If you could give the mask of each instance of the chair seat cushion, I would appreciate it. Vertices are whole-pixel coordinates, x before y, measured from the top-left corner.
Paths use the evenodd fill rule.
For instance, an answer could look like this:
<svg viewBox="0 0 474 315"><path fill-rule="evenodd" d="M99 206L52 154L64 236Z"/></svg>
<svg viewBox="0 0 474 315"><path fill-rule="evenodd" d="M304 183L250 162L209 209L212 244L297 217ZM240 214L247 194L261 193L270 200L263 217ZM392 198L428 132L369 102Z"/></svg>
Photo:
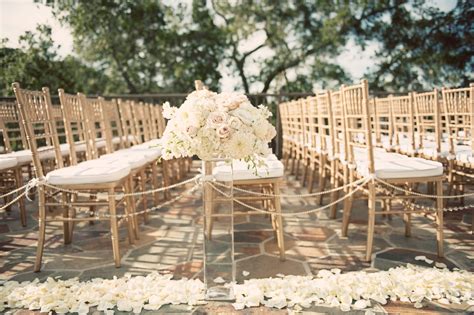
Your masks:
<svg viewBox="0 0 474 315"><path fill-rule="evenodd" d="M3 154L0 158L0 170L4 170L9 169L18 165L18 162L16 158L3 157Z"/></svg>
<svg viewBox="0 0 474 315"><path fill-rule="evenodd" d="M18 164L24 165L22 164L28 164L32 162L32 154L30 150L21 150L19 151L15 151L4 155L5 157L14 158L17 160Z"/></svg>
<svg viewBox="0 0 474 315"><path fill-rule="evenodd" d="M69 185L92 184L103 184L118 181L124 178L130 174L130 166L123 163L122 164L114 163L99 165L91 163L89 161L77 165L63 168L49 172L46 176L46 180L49 184L56 185Z"/></svg>
<svg viewBox="0 0 474 315"><path fill-rule="evenodd" d="M282 177L284 174L284 166L274 155L270 155L269 157L265 159L266 166L262 167L258 167L256 170L249 167L246 162L238 160L234 160L232 163L232 167L224 163L219 163L213 170L213 175L216 180L221 181L229 181L232 179L235 181L267 178L271 178Z"/></svg>
<svg viewBox="0 0 474 315"><path fill-rule="evenodd" d="M374 150L374 160L375 176L384 179L410 178L440 176L443 174L443 165L439 162L418 158L409 157L401 154L385 152L378 150ZM364 176L368 176L369 172L368 157L364 149L355 150L357 171Z"/></svg>
<svg viewBox="0 0 474 315"><path fill-rule="evenodd" d="M139 168L145 166L148 162L149 157L145 155L140 153L141 152L134 153L128 150L122 150L112 153L103 155L97 160L106 163L123 163L121 164L127 163L133 169Z"/></svg>
<svg viewBox="0 0 474 315"><path fill-rule="evenodd" d="M471 150L468 146L464 146L463 145L464 149L458 147L456 151L456 161L462 163L474 163L474 157L472 153L472 148Z"/></svg>

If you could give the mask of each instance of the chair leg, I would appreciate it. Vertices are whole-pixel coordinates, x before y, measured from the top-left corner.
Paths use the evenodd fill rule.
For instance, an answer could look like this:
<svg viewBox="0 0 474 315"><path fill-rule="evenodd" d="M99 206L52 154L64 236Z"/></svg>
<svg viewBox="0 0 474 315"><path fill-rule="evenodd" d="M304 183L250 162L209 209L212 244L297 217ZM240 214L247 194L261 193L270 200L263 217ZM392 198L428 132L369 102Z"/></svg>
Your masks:
<svg viewBox="0 0 474 315"><path fill-rule="evenodd" d="M63 221L63 225L64 243L66 245L70 244L72 240L71 241L70 221L65 220L67 221ZM70 208L68 205L68 197L67 195L64 191L61 195L63 204L63 217L67 219L68 217L69 219L69 212Z"/></svg>
<svg viewBox="0 0 474 315"><path fill-rule="evenodd" d="M39 209L38 226L39 231L38 232L38 240L34 270L35 272L39 272L41 269L42 259L44 247L46 227L46 219L45 192L43 186L38 186L38 205Z"/></svg>
<svg viewBox="0 0 474 315"><path fill-rule="evenodd" d="M152 187L153 189L157 189L159 187L158 178L158 173L157 166L155 162L154 161L151 165L152 181ZM154 192L153 194L153 198L156 205L159 201L159 196L158 192Z"/></svg>
<svg viewBox="0 0 474 315"><path fill-rule="evenodd" d="M168 161L162 160L162 167L163 185L164 187L168 187L170 183L169 170L170 163ZM170 194L169 190L165 190L164 193L164 199L167 200L170 198Z"/></svg>
<svg viewBox="0 0 474 315"><path fill-rule="evenodd" d="M116 214L117 214L116 209L116 204L114 196L115 192L113 188L108 191L109 197L108 195L109 210L111 217L110 219L111 237L115 267L118 268L121 266L120 261L119 237L118 228L118 224Z"/></svg>
<svg viewBox="0 0 474 315"><path fill-rule="evenodd" d="M366 261L369 262L371 261L372 252L373 248L373 243L375 224L375 216L376 198L375 187L374 183L369 183L368 187L369 191L368 202L368 227L367 240L366 257Z"/></svg>
<svg viewBox="0 0 474 315"><path fill-rule="evenodd" d="M25 203L25 198L20 198L18 202L19 202L20 215L21 225L24 227L28 226L27 225L27 221ZM19 187L23 186L22 169L18 167L15 171L15 180L17 187Z"/></svg>
<svg viewBox="0 0 474 315"><path fill-rule="evenodd" d="M133 215L131 218L134 234L134 238L135 240L139 240L139 227L137 215ZM136 210L135 201L135 197L133 196L128 196L127 207L130 207L129 210L132 214L134 214ZM125 181L126 192L130 193L133 192L133 180L131 176Z"/></svg>
<svg viewBox="0 0 474 315"><path fill-rule="evenodd" d="M337 161L332 161L331 170L331 188L335 188L339 187L339 180L337 177L337 167L338 169ZM330 218L335 218L336 216L337 208L337 204L333 204L330 208ZM339 191L334 191L330 193L330 195L331 203L336 201L337 200L339 195Z"/></svg>
<svg viewBox="0 0 474 315"><path fill-rule="evenodd" d="M353 198L352 196L347 198L344 201L343 215L342 222L342 227L341 234L343 237L347 237L348 233L348 228L350 221L351 214L352 210Z"/></svg>
<svg viewBox="0 0 474 315"><path fill-rule="evenodd" d="M308 189L309 193L311 193L313 192L314 184L314 175L316 171L315 169L314 162L311 161L310 164L308 178Z"/></svg>
<svg viewBox="0 0 474 315"><path fill-rule="evenodd" d="M283 226L283 219L281 215L276 215L275 224L276 222L277 241L279 249L280 254L280 258L281 262L286 260L285 249L284 241ZM281 201L279 197L275 197L274 199L275 207L275 211L277 214L281 214ZM276 195L280 194L279 183L274 183L273 185L274 191L272 192Z"/></svg>
<svg viewBox="0 0 474 315"><path fill-rule="evenodd" d="M146 176L145 171L146 170L142 169L139 174L140 178L140 186L142 190L142 191L146 191ZM146 210L148 207L148 199L146 194L143 194L141 197L143 201L143 210ZM148 223L148 213L145 211L143 214L144 224Z"/></svg>
<svg viewBox="0 0 474 315"><path fill-rule="evenodd" d="M321 163L318 168L318 192L322 192L326 188L327 178L327 174L325 170L323 162L326 163L323 161L321 161ZM321 194L317 196L316 199L317 204L322 205L323 201L323 195Z"/></svg>
<svg viewBox="0 0 474 315"><path fill-rule="evenodd" d="M301 160L301 158L299 156L299 154L297 154L296 157L296 164L295 175L295 179L298 180L299 178L300 173L299 175Z"/></svg>
<svg viewBox="0 0 474 315"><path fill-rule="evenodd" d="M135 235L134 216L134 211L132 211L133 207L132 209L131 202L133 201L133 197L131 196L127 196L126 198L125 196L124 210L127 215L126 219L127 229L129 244L134 244L134 238L135 240L134 233ZM130 191L128 185L128 181L126 180L123 186L123 190L124 194L128 194Z"/></svg>
<svg viewBox="0 0 474 315"><path fill-rule="evenodd" d="M436 215L437 223L437 242L438 256L440 257L444 257L444 246L443 241L444 243L443 217L444 213L443 212L443 198L442 200L443 192L443 185L442 181L438 181L436 184L436 188L437 194L438 197L436 201L437 203L437 217Z"/></svg>

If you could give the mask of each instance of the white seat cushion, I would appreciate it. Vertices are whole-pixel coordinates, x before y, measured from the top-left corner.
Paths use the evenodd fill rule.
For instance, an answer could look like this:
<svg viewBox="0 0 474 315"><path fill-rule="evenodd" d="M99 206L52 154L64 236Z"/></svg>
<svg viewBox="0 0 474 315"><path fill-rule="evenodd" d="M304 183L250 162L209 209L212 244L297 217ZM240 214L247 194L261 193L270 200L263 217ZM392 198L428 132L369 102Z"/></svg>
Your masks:
<svg viewBox="0 0 474 315"><path fill-rule="evenodd" d="M139 168L145 166L148 162L149 157L139 152L135 153L131 152L127 150L127 152L122 152L126 150L121 150L110 154L106 154L101 156L97 161L102 161L105 163L120 163L124 164L127 163L133 169Z"/></svg>
<svg viewBox="0 0 474 315"><path fill-rule="evenodd" d="M235 160L233 161L232 166L233 170L232 171L231 166L224 163L219 163L213 170L213 175L216 180L221 181L230 181L232 178L234 181L243 180L269 178L282 177L284 174L284 166L274 155L270 155L265 161L266 165L265 167L260 167L256 169L250 169L246 162Z"/></svg>
<svg viewBox="0 0 474 315"><path fill-rule="evenodd" d="M32 154L30 150L21 150L19 151L12 152L4 155L5 157L14 158L18 161L18 164L27 164L32 162Z"/></svg>
<svg viewBox="0 0 474 315"><path fill-rule="evenodd" d="M4 155L0 156L0 170L4 170L9 169L18 165L18 162L16 158L12 158L4 157L2 156Z"/></svg>
<svg viewBox="0 0 474 315"><path fill-rule="evenodd" d="M63 168L49 172L46 176L46 180L49 184L56 185L68 185L91 184L97 184L114 182L122 179L129 175L131 170L127 164L122 163L122 165L114 163L99 165L94 164L90 161L73 166Z"/></svg>
<svg viewBox="0 0 474 315"><path fill-rule="evenodd" d="M134 146L134 147L127 149L116 151L116 153L122 152L126 154L131 154L138 154L142 155L146 158L148 162L156 161L161 155L161 149L154 147L149 148L147 147L138 147Z"/></svg>
<svg viewBox="0 0 474 315"><path fill-rule="evenodd" d="M420 158L409 157L401 154L385 152L378 150L374 150L374 160L375 176L382 179L413 178L422 177L439 176L443 174L443 166L441 163ZM363 176L369 176L368 161L368 157L364 149L355 150L357 171Z"/></svg>

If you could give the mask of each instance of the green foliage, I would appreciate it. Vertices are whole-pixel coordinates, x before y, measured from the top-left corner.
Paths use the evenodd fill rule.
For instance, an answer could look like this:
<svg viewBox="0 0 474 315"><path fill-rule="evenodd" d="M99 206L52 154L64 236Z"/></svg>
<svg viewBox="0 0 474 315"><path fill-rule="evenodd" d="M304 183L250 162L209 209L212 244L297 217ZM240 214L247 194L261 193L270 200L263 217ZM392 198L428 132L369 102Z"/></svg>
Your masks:
<svg viewBox="0 0 474 315"><path fill-rule="evenodd" d="M53 93L59 88L63 88L68 91L74 92L81 91L92 94L101 93L107 93L116 90L119 86L98 70L85 65L77 58L69 56L61 60L58 56L57 51L58 47L55 46L51 38L51 29L43 25L38 27L36 33L28 32L21 36L20 40L21 48L17 49L9 48L5 47L7 43L4 39L0 47L0 67L2 71L0 78L0 93L3 95L13 95L11 84L17 80L21 85L30 89L40 89L45 86L49 87Z"/></svg>
<svg viewBox="0 0 474 315"><path fill-rule="evenodd" d="M426 7L422 1L416 1L410 6L400 7L385 18L389 21L378 21L363 31L382 44L382 49L376 54L379 58L376 69L369 76L371 85L376 88L393 92L414 90L431 89L436 86L448 85L457 86L467 86L473 81L474 55L474 8L471 1L459 1L452 11L445 13L434 7Z"/></svg>
<svg viewBox="0 0 474 315"><path fill-rule="evenodd" d="M474 11L471 0L458 0L455 8L449 12L444 12L421 0L337 1L320 0L256 1L247 0L229 1L214 0L170 1L143 0L65 1L48 1L56 17L72 30L76 57L59 58L47 27L40 28L38 34L26 33L21 40L23 44L21 49L0 48L0 61L4 74L0 79L2 92L10 94L10 82L17 80L32 88L48 85L53 89L59 86L88 93L132 93L187 92L191 90L195 79L200 79L213 89L218 90L223 68L241 79L236 88L255 93L272 91L295 92L309 92L315 85L326 88L355 81L336 61L350 39L364 49L371 41L379 44L372 66L366 74L372 90L395 92L424 89L442 85L465 86L473 80L473 29Z"/></svg>

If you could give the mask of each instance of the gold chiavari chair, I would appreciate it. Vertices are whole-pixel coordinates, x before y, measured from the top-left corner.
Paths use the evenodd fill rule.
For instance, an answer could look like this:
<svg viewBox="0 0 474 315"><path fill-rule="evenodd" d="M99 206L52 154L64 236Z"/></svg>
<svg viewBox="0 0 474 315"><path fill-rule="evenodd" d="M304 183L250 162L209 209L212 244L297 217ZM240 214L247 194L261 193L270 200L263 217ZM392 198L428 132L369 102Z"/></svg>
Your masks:
<svg viewBox="0 0 474 315"><path fill-rule="evenodd" d="M316 139L320 144L320 163L318 173L319 177L318 182L319 183L318 190L320 192L326 188L328 176L330 179L331 188L336 186L337 172L337 159L335 149L335 140L334 119L332 113L330 91L320 91L316 93L314 106L317 106L318 125L314 127L319 130ZM317 198L318 203L322 204L324 195L319 195ZM335 207L333 207L332 212L333 213L332 217L335 217ZM335 194L331 197L335 198Z"/></svg>
<svg viewBox="0 0 474 315"><path fill-rule="evenodd" d="M422 197L392 192L386 194L386 187L376 180L379 179L394 185L410 189L416 184L434 182L436 186L436 209L438 256L443 257L443 195L442 182L444 178L442 163L419 158L410 157L377 149L373 147L367 81L363 80L360 84L341 88L346 133L344 139L348 153L347 167L349 172L349 183L360 177L373 176L377 179L370 179L363 190L368 199L368 223L366 261L371 261L375 224L375 215L386 214L403 214L406 226L405 235L410 236L410 215L416 213L426 213L430 210L405 209L394 211L376 211L376 201L385 199L394 200L414 200ZM342 235L347 237L347 233L354 196L345 199L342 231ZM361 139L360 134L364 134L364 139ZM350 190L355 189L351 186Z"/></svg>
<svg viewBox="0 0 474 315"><path fill-rule="evenodd" d="M17 188L23 186L23 168L27 166L27 171L31 171L31 160L28 155L26 160L14 155L14 149L24 149L23 145L26 141L24 134L20 127L20 123L15 102L0 102L0 130L3 140L4 152L0 156L0 193L4 194L8 193ZM27 226L27 217L24 198L19 198L18 203L20 214L20 220L23 227ZM9 203L14 196L3 197L5 204ZM7 213L11 211L11 205L6 209Z"/></svg>
<svg viewBox="0 0 474 315"><path fill-rule="evenodd" d="M448 156L448 180L449 184L448 193L455 191L460 194L464 194L464 190L465 184L474 182L474 160L473 156L474 146L474 100L472 96L474 92L474 83L471 83L469 87L452 89L442 88L443 107L442 109L445 120L447 134L446 135ZM464 203L463 198L460 202Z"/></svg>
<svg viewBox="0 0 474 315"><path fill-rule="evenodd" d="M109 221L111 229L111 237L115 266L120 268L120 257L117 209L119 205L124 204L125 198L117 198L116 193L120 192L131 193L131 187L127 185L130 174L130 166L121 164L107 165L88 162L63 168L63 162L57 133L54 127L49 90L45 88L41 91L31 91L20 88L19 83L14 83L13 88L16 96L22 123L32 155L36 176L40 180L49 185L53 185L59 188L86 193L105 193L107 202L97 201L93 205L105 207L110 216L93 218L95 220L104 220ZM66 242L69 241L69 222L82 221L90 221L91 217L82 218L76 217L69 217L69 208L80 208L92 204L89 199L85 200L73 199L64 192L60 201L45 197L52 196L56 190L41 183L38 187L39 231L37 252L34 270L38 272L41 268L41 263L43 254L47 222L54 221L63 221ZM52 143L57 169L46 174L43 171L38 149ZM55 216L47 219L46 210L51 207L62 207L63 211L62 216ZM128 207L124 207L125 219L128 224L129 241L133 243L133 228L127 214L131 214Z"/></svg>
<svg viewBox="0 0 474 315"><path fill-rule="evenodd" d="M78 165L79 161L83 165L91 165L95 167L102 165L120 165L128 163L130 170L125 189L134 191L133 180L137 170L145 161L142 156L135 159L125 158L112 158L105 159L111 155L102 155L103 159L99 159L100 153L104 151L108 142L110 147L111 139L105 139L106 134L105 129L104 114L102 110L102 104L100 99L87 98L83 93L77 93L76 95L65 93L63 89L59 89L58 91L63 117L66 136L68 143L71 165ZM139 239L137 217L134 216L126 219L129 226L129 241L132 243L134 238ZM132 197L128 197L126 206L129 213L135 213L135 202ZM91 197L89 208L90 213L94 212L96 208L94 203L99 201L95 197ZM69 239L65 242L69 244L72 240L72 234L74 227L74 221L69 223ZM73 201L77 200L77 195L71 195ZM130 235L133 231L134 236Z"/></svg>
<svg viewBox="0 0 474 315"><path fill-rule="evenodd" d="M332 113L333 124L332 128L333 134L331 136L334 142L333 150L331 160L331 187L336 188L347 182L349 174L347 165L348 157L347 145L345 141L345 135L346 131L343 110L342 94L341 91L330 91L330 105L329 109ZM330 218L335 219L337 215L337 204L333 204L330 208ZM331 192L331 202L335 202L339 197L339 190ZM347 188L344 192L346 193Z"/></svg>

